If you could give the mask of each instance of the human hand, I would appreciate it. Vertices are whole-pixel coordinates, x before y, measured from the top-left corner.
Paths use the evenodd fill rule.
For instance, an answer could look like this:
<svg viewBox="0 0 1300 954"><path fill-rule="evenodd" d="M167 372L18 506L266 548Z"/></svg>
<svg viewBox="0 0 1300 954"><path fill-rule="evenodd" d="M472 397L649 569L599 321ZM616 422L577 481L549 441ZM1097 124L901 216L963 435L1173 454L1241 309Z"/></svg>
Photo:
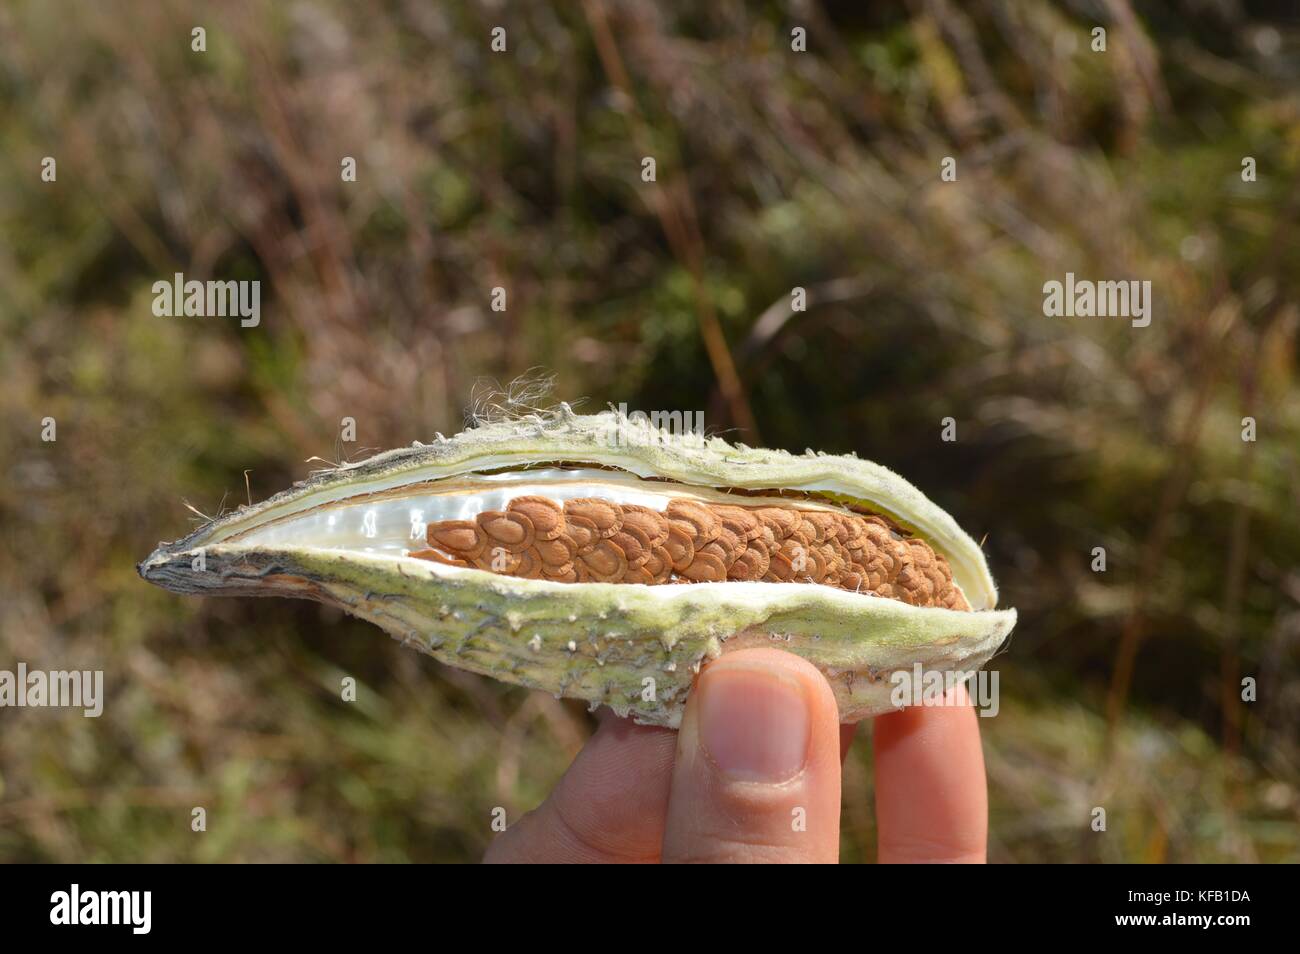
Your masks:
<svg viewBox="0 0 1300 954"><path fill-rule="evenodd" d="M497 838L487 852L486 862L835 862L838 858L842 759L853 737L854 726L840 726L832 690L814 666L799 657L773 649L749 649L727 653L704 668L686 705L680 732L638 725L603 710L598 728L546 801ZM961 686L958 706L911 708L877 718L873 727L878 853L880 862L984 862L986 853L987 795L977 716Z"/></svg>

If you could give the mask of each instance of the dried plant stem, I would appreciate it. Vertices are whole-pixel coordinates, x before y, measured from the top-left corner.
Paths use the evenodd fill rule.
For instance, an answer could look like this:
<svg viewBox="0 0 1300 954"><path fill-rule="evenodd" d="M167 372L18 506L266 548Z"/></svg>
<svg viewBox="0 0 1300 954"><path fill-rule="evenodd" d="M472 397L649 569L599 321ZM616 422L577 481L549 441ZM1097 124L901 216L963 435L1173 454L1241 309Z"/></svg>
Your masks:
<svg viewBox="0 0 1300 954"><path fill-rule="evenodd" d="M668 190L656 187L652 192L654 209L675 256L686 268L690 276L700 330L717 382L734 423L745 432L748 441L761 442L756 420L744 391L729 347L704 283L703 271L704 247L688 185L684 179L677 188ZM643 155L651 154L645 121L640 111L628 73L609 25L604 4L599 0L584 0L584 12L590 25L604 71L628 103L634 141Z"/></svg>

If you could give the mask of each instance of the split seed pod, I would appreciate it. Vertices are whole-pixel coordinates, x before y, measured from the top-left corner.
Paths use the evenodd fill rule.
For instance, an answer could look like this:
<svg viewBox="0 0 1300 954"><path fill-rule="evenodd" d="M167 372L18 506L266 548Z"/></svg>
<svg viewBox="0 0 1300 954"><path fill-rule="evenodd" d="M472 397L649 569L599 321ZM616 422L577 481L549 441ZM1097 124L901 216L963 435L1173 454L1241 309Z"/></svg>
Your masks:
<svg viewBox="0 0 1300 954"><path fill-rule="evenodd" d="M809 659L830 681L845 723L890 711L896 670L975 671L995 653L1015 625L1015 610L996 610L997 593L980 547L920 491L883 467L854 457L787 453L662 432L611 412L586 417L563 405L552 415L485 424L433 444L403 448L317 474L262 503L217 518L178 542L162 545L137 568L145 580L184 594L299 597L337 606L452 666L611 708L645 723L676 727L694 676L702 664L734 648L773 645Z"/></svg>

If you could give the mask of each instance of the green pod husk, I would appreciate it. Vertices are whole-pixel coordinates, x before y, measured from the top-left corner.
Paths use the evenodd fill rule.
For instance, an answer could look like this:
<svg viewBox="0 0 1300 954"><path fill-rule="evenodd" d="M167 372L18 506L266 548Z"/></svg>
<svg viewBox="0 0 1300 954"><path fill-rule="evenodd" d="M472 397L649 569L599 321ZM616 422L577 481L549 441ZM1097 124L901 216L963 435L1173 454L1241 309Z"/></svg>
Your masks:
<svg viewBox="0 0 1300 954"><path fill-rule="evenodd" d="M160 545L138 568L142 578L179 593L307 598L340 607L447 664L529 687L610 706L645 723L676 727L687 692L701 664L732 648L770 644L807 658L828 677L846 723L891 710L889 675L899 669L975 671L997 651L1015 624L1015 610L996 610L996 589L979 546L944 512L903 479L878 465L851 456L801 455L668 434L613 412L579 416L563 405L552 414L486 424L431 444L403 448L320 473L263 502L214 519L178 542ZM558 463L612 468L641 477L698 487L802 492L881 513L922 538L947 559L972 611L929 608L814 584L730 582L666 586L557 582L519 578L431 562L357 546L325 546L305 529L315 515L436 490L446 481Z"/></svg>

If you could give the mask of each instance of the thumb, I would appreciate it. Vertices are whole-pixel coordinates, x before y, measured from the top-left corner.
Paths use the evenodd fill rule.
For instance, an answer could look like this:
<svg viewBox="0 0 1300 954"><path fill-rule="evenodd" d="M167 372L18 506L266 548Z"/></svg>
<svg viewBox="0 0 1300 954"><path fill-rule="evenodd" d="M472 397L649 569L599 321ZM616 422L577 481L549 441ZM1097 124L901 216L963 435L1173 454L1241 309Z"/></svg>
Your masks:
<svg viewBox="0 0 1300 954"><path fill-rule="evenodd" d="M798 657L772 649L747 649L727 653L705 668L687 702L678 740L662 853L664 862L834 862L838 859L840 799L840 735L837 706L829 686L813 665Z"/></svg>

